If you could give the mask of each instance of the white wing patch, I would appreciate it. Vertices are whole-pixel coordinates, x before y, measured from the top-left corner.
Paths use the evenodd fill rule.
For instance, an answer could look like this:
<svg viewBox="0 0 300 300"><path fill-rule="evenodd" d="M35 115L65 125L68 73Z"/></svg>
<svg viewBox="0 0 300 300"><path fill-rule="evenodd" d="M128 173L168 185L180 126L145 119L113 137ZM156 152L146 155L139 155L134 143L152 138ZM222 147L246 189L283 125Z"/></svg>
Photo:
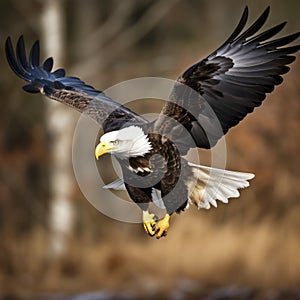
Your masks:
<svg viewBox="0 0 300 300"><path fill-rule="evenodd" d="M153 188L152 187L152 192L151 194L152 200L156 206L162 209L165 209L166 208L162 199L161 195L161 191L157 189Z"/></svg>
<svg viewBox="0 0 300 300"><path fill-rule="evenodd" d="M118 179L108 184L103 186L104 189L108 189L121 190L126 190L125 186L124 181L123 179Z"/></svg>
<svg viewBox="0 0 300 300"><path fill-rule="evenodd" d="M157 189L153 188L152 187L152 191L151 195L153 203L158 207L162 209L165 209L165 206L161 197L161 191ZM118 179L108 184L103 186L104 189L124 190L126 190L125 186L124 181L123 179Z"/></svg>

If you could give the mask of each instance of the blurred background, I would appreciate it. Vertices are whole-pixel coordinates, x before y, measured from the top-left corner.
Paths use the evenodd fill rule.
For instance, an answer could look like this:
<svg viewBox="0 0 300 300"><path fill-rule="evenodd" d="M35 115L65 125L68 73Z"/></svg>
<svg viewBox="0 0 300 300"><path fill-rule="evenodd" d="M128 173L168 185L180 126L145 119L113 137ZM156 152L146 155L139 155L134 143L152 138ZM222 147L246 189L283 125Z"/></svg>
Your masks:
<svg viewBox="0 0 300 300"><path fill-rule="evenodd" d="M227 148L227 168L255 173L256 177L238 199L232 199L229 205L221 205L208 211L191 208L180 216L174 215L168 237L160 240L147 237L140 224L121 223L99 213L82 195L76 182L71 163L73 130L80 115L63 106L54 104L40 95L25 94L21 89L23 82L17 78L8 67L3 51L6 37L10 35L15 43L20 34L24 34L28 49L37 38L41 41L42 57L53 56L56 67L64 67L70 75L76 76L102 90L121 81L147 76L175 79L186 67L215 50L230 34L238 22L246 3L250 11L250 21L254 21L267 5L271 5L271 15L265 28L286 20L288 24L282 34L294 33L300 29L300 2L295 0L280 1L208 0L119 1L89 0L1 0L0 5L0 86L1 92L0 129L0 299L65 299L94 299L133 299L137 298L196 299L300 299L300 184L300 129L299 124L300 108L300 59L293 64L282 85L275 90L259 108L226 136ZM146 101L144 105L139 104L133 108L140 112L146 112L152 105ZM210 155L204 151L199 153L205 157ZM159 102L154 109L160 111Z"/></svg>

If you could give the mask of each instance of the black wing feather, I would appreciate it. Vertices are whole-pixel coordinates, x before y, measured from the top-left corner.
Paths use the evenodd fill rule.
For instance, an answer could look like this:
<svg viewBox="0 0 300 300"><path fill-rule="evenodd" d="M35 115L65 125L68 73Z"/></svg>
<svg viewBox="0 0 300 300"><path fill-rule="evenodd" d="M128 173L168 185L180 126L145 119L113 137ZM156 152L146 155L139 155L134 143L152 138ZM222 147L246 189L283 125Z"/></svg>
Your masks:
<svg viewBox="0 0 300 300"><path fill-rule="evenodd" d="M26 51L23 36L21 36L18 41L17 44L16 48L17 60L20 70L24 73L22 74L26 74L27 78L29 78L30 74L27 69L27 64Z"/></svg>
<svg viewBox="0 0 300 300"><path fill-rule="evenodd" d="M52 57L48 57L50 58L47 58L44 62L42 66L42 70L43 69L47 72L51 72L53 67L54 62Z"/></svg>
<svg viewBox="0 0 300 300"><path fill-rule="evenodd" d="M267 30L260 34L251 38L246 42L243 44L246 45L252 43L258 43L262 41L264 41L272 37L278 33L284 28L287 23L288 22L283 22L273 27L268 30Z"/></svg>
<svg viewBox="0 0 300 300"><path fill-rule="evenodd" d="M35 66L39 66L40 62L39 63L40 53L40 49L38 41L36 41L32 47L30 52L29 59L29 63L31 68L34 68Z"/></svg>
<svg viewBox="0 0 300 300"><path fill-rule="evenodd" d="M287 36L277 39L274 40L269 42L264 43L258 46L258 48L260 48L271 49L275 51L277 50L273 48L275 48L283 46L292 42L299 37L300 33L299 32L297 33L292 34L288 36Z"/></svg>
<svg viewBox="0 0 300 300"><path fill-rule="evenodd" d="M11 38L7 39L5 47L6 47L6 51L7 57L8 62L12 70L22 79L26 81L27 81L27 78L17 62L16 57L15 58L13 47L10 39Z"/></svg>
<svg viewBox="0 0 300 300"><path fill-rule="evenodd" d="M288 65L294 61L295 57L291 55L299 50L300 46L287 46L300 36L300 32L270 40L284 28L286 21L258 34L257 33L265 23L269 15L270 7L266 9L258 19L247 29L243 33L248 17L248 10L246 6L241 19L233 33L220 47L206 58L191 66L180 76L171 94L170 100L163 109L160 116L156 122L155 128L164 134L172 135L172 129L165 116L180 121L192 134L196 147L211 148L232 127L236 125L249 113L262 103L268 93L272 92L275 86L281 83L284 79L280 76L290 71ZM179 85L193 89L198 95L198 100L192 92L186 91ZM180 114L186 114L188 118L181 118Z"/></svg>
<svg viewBox="0 0 300 300"><path fill-rule="evenodd" d="M99 95L100 91L93 88L93 89L78 78L76 77L66 77L65 69L58 69L53 72L51 72L53 65L53 58L47 58L41 67L39 62L40 52L40 48L38 40L35 42L31 49L29 57L29 62L27 61L26 50L23 36L21 36L17 42L16 51L16 57L14 54L12 43L10 38L7 39L6 44L6 52L8 61L11 67L16 74L21 78L32 83L33 88L40 89L44 86L35 86L36 82L35 79L43 79L43 81L38 81L50 86L59 80L61 88L64 86L68 88L83 92L87 92L88 95L95 96ZM40 77L44 76L44 78Z"/></svg>
<svg viewBox="0 0 300 300"><path fill-rule="evenodd" d="M88 115L99 123L103 127L104 131L110 131L113 125L114 129L120 129L126 122L143 123L148 122L142 117L109 98L102 92L87 84L76 77L67 77L64 69L58 69L52 72L53 62L53 58L47 58L40 66L40 48L38 40L34 43L31 49L28 61L27 58L24 39L22 35L17 42L15 54L10 37L7 38L5 46L7 59L10 66L17 76L29 83L22 87L26 92L33 93L42 93L50 98L72 107L80 112Z"/></svg>
<svg viewBox="0 0 300 300"><path fill-rule="evenodd" d="M265 23L269 15L270 10L270 6L268 6L259 18L253 24L253 25L248 28L244 33L237 37L237 39L233 42L236 43L237 43L244 40L258 32L262 27Z"/></svg>

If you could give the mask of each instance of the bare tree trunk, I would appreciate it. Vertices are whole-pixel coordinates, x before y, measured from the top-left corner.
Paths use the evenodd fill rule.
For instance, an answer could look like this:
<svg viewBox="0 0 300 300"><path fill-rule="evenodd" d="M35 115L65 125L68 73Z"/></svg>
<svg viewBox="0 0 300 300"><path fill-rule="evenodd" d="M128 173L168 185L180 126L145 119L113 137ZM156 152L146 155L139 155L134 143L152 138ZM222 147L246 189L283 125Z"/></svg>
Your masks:
<svg viewBox="0 0 300 300"><path fill-rule="evenodd" d="M73 205L71 199L74 179L71 161L72 141L75 117L73 112L68 111L64 105L47 100L47 106L46 113L48 128L51 139L51 147L50 151L51 159L51 180L50 219L50 226L51 230L50 239L50 249L55 256L63 253L66 245L67 238L71 233L73 225ZM44 0L42 17L41 21L43 41L43 46L47 56L53 56L55 61L56 67L61 67L63 59L64 39L65 27L64 4L64 0Z"/></svg>

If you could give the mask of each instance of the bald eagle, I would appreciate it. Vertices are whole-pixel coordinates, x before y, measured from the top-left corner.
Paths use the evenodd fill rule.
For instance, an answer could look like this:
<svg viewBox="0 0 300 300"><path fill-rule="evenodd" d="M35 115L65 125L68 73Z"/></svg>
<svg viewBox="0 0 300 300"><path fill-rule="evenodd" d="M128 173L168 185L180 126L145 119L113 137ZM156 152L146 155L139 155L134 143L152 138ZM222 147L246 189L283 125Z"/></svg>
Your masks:
<svg viewBox="0 0 300 300"><path fill-rule="evenodd" d="M248 8L246 7L236 28L226 41L210 55L191 66L178 77L170 96L157 119L151 122L127 108L115 102L100 91L85 83L76 77L67 77L63 68L52 72L53 60L50 56L41 65L39 60L40 54L39 42L34 42L27 60L23 36L18 39L15 52L9 36L6 41L6 52L8 63L17 76L29 83L22 88L28 93L39 93L67 105L92 118L102 127L104 133L95 149L95 155L97 159L102 155L108 153L115 156L121 167L124 177L104 187L115 189L126 189L132 200L141 208L144 228L149 235L159 238L167 234L170 216L175 212L179 213L187 208L189 204L194 204L199 208L209 208L217 205L216 199L226 204L230 197L239 197L239 189L249 186L249 182L254 176L253 174L223 170L190 163L184 157L191 148L200 148L211 149L231 127L236 125L263 102L267 93L273 92L275 86L283 83L282 75L289 71L288 65L294 61L295 57L291 55L300 49L300 45L286 46L299 37L300 32L279 38L271 39L286 26L284 22L258 34L269 16L269 6L250 27L245 29L248 16ZM149 208L150 202L162 203L166 213L159 220Z"/></svg>

